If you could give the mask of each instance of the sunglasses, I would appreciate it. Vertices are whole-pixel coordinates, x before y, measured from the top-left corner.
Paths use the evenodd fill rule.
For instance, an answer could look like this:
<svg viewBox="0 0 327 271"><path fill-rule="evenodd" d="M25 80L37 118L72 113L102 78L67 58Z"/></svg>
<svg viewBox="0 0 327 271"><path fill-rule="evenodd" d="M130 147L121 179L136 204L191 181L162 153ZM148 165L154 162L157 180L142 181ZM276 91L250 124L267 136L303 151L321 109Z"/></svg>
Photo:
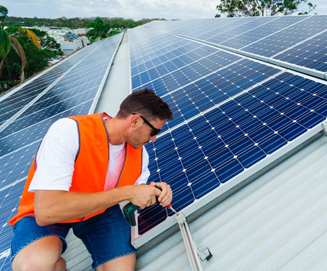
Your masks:
<svg viewBox="0 0 327 271"><path fill-rule="evenodd" d="M158 134L161 130L162 129L158 129L156 128L151 124L150 123L150 122L145 119L142 115L139 115L146 124L152 128L151 135L150 133L151 137L152 137ZM132 115L137 115L136 113L132 113Z"/></svg>

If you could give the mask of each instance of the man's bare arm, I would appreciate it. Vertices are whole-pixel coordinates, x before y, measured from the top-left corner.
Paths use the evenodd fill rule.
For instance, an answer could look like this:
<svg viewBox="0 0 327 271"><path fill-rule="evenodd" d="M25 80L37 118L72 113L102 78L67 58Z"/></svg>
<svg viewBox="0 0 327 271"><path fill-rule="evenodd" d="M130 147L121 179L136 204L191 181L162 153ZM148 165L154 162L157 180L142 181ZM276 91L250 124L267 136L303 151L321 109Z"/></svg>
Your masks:
<svg viewBox="0 0 327 271"><path fill-rule="evenodd" d="M155 196L160 196L161 191L154 187L149 185L134 185L132 186L126 186L95 193L86 193L74 192L41 190L35 191L35 214L37 223L41 226L57 223L87 216L115 205L123 201L128 200L142 208L148 207L156 202Z"/></svg>

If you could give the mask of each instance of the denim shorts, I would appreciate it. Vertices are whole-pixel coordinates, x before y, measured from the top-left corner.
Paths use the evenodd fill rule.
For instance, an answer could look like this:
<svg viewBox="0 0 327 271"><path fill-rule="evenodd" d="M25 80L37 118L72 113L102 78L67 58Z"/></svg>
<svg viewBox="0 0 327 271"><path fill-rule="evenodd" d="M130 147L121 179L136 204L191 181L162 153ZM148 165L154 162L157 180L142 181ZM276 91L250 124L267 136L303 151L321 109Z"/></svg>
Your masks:
<svg viewBox="0 0 327 271"><path fill-rule="evenodd" d="M75 235L82 240L88 251L91 255L93 261L92 268L95 269L100 265L116 258L137 252L130 242L130 227L122 213L122 212L118 204L109 208L103 213L84 221L73 223L66 223L54 224L46 226L40 226L36 224L35 217L30 216L23 218L16 223L13 228L14 234L11 245L11 261L16 256L18 252L28 245L37 240L49 236L57 236L63 241L63 249L62 254L66 250L67 246L66 237L70 228L72 228Z"/></svg>

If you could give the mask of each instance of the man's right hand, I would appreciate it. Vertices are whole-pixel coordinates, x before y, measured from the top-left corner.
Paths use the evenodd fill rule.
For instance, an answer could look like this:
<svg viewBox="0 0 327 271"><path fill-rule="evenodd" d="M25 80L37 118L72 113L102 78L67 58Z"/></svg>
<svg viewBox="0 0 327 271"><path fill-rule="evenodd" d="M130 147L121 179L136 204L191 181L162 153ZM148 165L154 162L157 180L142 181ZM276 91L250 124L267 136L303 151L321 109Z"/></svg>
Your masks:
<svg viewBox="0 0 327 271"><path fill-rule="evenodd" d="M130 200L133 204L139 206L141 210L152 205L156 203L158 201L157 200L156 196L160 196L161 192L159 189L153 186L143 184L141 185L135 185L131 186L132 190L132 194L130 198Z"/></svg>

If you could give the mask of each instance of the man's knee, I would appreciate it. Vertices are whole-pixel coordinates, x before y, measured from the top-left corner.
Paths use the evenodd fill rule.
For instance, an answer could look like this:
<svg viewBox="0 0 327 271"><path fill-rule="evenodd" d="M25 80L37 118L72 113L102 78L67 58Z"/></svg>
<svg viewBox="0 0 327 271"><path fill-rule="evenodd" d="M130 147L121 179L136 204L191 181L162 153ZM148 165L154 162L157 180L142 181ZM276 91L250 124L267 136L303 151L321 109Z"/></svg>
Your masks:
<svg viewBox="0 0 327 271"><path fill-rule="evenodd" d="M62 242L59 238L54 236L49 236L36 241L23 249L17 254L13 260L12 265L13 270L65 270L66 265L64 260L60 257L62 249Z"/></svg>

